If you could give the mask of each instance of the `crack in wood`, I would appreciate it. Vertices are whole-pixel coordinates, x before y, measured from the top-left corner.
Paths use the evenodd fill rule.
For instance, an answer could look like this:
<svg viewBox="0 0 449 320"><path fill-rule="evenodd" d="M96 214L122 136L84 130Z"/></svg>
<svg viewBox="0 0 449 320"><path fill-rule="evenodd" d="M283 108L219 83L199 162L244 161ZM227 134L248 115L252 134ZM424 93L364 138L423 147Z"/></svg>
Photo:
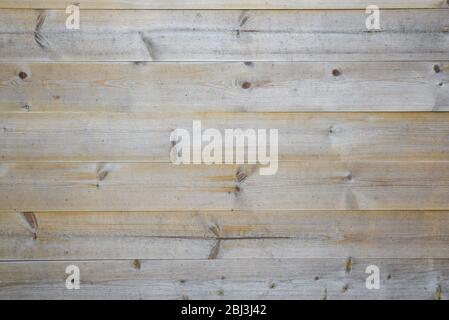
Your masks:
<svg viewBox="0 0 449 320"><path fill-rule="evenodd" d="M38 45L38 46L44 50L49 50L50 46L50 44L43 34L42 33L42 28L45 22L47 16L46 11L41 11L38 16L37 18L35 27L34 32L34 37L35 41Z"/></svg>
<svg viewBox="0 0 449 320"><path fill-rule="evenodd" d="M107 169L105 164L99 164L98 163L96 172L98 181L100 181L100 182L105 180L109 173L108 169Z"/></svg>
<svg viewBox="0 0 449 320"><path fill-rule="evenodd" d="M153 46L150 39L149 38L145 36L143 32L139 32L139 34L140 38L146 49L148 53L150 61L154 61L155 59Z"/></svg>
<svg viewBox="0 0 449 320"><path fill-rule="evenodd" d="M247 14L248 11L247 10L243 10L240 16L239 17L239 27L243 27L249 19L250 18Z"/></svg>
<svg viewBox="0 0 449 320"><path fill-rule="evenodd" d="M219 239L212 248L208 257L209 260L212 260L217 259L217 258L219 254L222 240L220 239Z"/></svg>
<svg viewBox="0 0 449 320"><path fill-rule="evenodd" d="M435 292L435 300L442 300L442 290L441 285L438 285Z"/></svg>
<svg viewBox="0 0 449 320"><path fill-rule="evenodd" d="M36 240L37 239L38 227L39 227L37 219L34 213L32 212L21 212L20 214L22 219L25 223L25 227L33 234L33 238Z"/></svg>
<svg viewBox="0 0 449 320"><path fill-rule="evenodd" d="M215 236L216 238L220 238L221 236L221 230L219 225L217 224L215 224L211 226L210 225L209 229Z"/></svg>
<svg viewBox="0 0 449 320"><path fill-rule="evenodd" d="M346 262L345 269L346 273L348 274L352 271L353 265L353 261L352 257L349 257Z"/></svg>

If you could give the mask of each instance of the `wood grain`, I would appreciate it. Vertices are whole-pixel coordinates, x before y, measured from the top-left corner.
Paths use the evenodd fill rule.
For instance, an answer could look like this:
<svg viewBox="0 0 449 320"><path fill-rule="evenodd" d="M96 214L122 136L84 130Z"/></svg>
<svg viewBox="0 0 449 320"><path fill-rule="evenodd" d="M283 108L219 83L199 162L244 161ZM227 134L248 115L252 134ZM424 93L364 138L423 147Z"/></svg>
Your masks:
<svg viewBox="0 0 449 320"><path fill-rule="evenodd" d="M192 133L192 120L200 120L203 129L216 128L224 135L227 128L247 130L248 129L279 129L279 160L284 161L310 160L321 161L449 161L449 113L247 113L176 113L168 112L162 113L3 113L0 119L0 157L3 162L61 161L68 162L170 162L170 151L172 147L169 135L176 129L186 129ZM223 154L232 150L225 147ZM203 147L209 143L205 141Z"/></svg>
<svg viewBox="0 0 449 320"><path fill-rule="evenodd" d="M194 0L126 0L78 0L77 2L81 9L364 9L373 2L365 0L259 0ZM37 9L48 8L65 8L69 5L73 4L73 1L65 0L0 0L0 8L33 8ZM376 3L380 8L447 8L447 3L443 0L377 0Z"/></svg>
<svg viewBox="0 0 449 320"><path fill-rule="evenodd" d="M382 27L380 32L367 32L365 21L367 17L365 10L307 11L288 10L270 11L213 10L205 11L185 10L149 10L90 10L83 12L81 30L66 30L65 23L67 16L64 10L30 10L4 9L0 12L0 35L0 61L216 61L231 60L246 61L259 60L296 61L366 61L449 60L449 9L429 10L389 10L382 13Z"/></svg>
<svg viewBox="0 0 449 320"><path fill-rule="evenodd" d="M0 277L2 281L0 293L0 299L179 299L333 299L448 299L449 260L395 259L359 259L355 257L351 259L348 270L348 259L295 259L279 260L275 259L261 260L206 260L202 261L180 260L167 261L159 260L100 261L24 262L0 262ZM65 281L68 276L65 272L67 265L76 265L80 267L81 283L81 290L66 290ZM365 271L368 265L377 265L381 273L381 290L367 290L365 284L368 275Z"/></svg>
<svg viewBox="0 0 449 320"><path fill-rule="evenodd" d="M271 176L260 176L257 166L221 165L176 165L164 163L6 163L0 165L0 210L23 211L87 211L192 210L388 210L446 210L449 206L449 167L447 162L307 162L280 162L278 174Z"/></svg>
<svg viewBox="0 0 449 320"><path fill-rule="evenodd" d="M279 112L354 111L368 112L379 111L389 112L398 111L449 111L449 61L431 62L299 62L155 63L4 63L0 64L0 112L52 111L77 112L81 111L158 112L178 111L187 112ZM335 69L340 74L334 77Z"/></svg>
<svg viewBox="0 0 449 320"><path fill-rule="evenodd" d="M365 7L374 3L362 0L81 0L81 30L66 30L66 8L73 0L0 0L0 299L449 299L449 112L449 49L449 2L445 0L379 0L381 30L367 31ZM279 129L279 171L274 176L260 176L260 165L173 165L169 160L171 132L178 128L191 130L193 120L201 120L203 128ZM81 291L65 289L66 266L75 264L81 268ZM381 290L366 290L366 268L370 264L381 268Z"/></svg>
<svg viewBox="0 0 449 320"><path fill-rule="evenodd" d="M449 238L449 212L445 211L270 211L154 212L30 212L26 213L0 212L0 261L57 260L148 259L250 259L333 258L357 257L362 258L449 258L447 242Z"/></svg>

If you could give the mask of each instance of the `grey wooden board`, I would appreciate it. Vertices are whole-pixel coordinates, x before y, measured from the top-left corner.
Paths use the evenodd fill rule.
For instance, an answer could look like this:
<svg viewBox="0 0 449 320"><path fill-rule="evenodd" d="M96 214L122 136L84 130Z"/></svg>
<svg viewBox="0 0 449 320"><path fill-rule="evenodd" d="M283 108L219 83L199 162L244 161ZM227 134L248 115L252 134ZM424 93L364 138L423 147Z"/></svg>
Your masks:
<svg viewBox="0 0 449 320"><path fill-rule="evenodd" d="M278 152L280 161L314 160L319 161L386 161L449 161L449 113L192 113L176 113L167 111L163 113L56 113L48 112L2 113L0 119L0 159L4 162L64 161L69 162L170 162L170 152L173 146L169 135L176 129L186 129L192 133L193 121L201 121L202 129L216 128L225 136L225 129L275 129L279 131ZM223 154L233 150L223 147ZM204 140L203 147L210 143Z"/></svg>
<svg viewBox="0 0 449 320"><path fill-rule="evenodd" d="M159 0L78 0L77 3L81 9L364 9L368 6L374 4L369 0L242 0ZM73 1L63 0L0 0L0 8L65 8L69 5L73 5ZM380 8L447 8L447 2L444 0L377 0L376 3Z"/></svg>
<svg viewBox="0 0 449 320"><path fill-rule="evenodd" d="M302 161L279 163L279 171L274 175L261 177L258 165L176 165L167 163L0 163L0 210L21 211L102 211L175 210L323 210L443 210L449 209L449 167L447 162L375 162Z"/></svg>
<svg viewBox="0 0 449 320"><path fill-rule="evenodd" d="M367 112L382 111L449 111L449 61L426 62L301 62L161 63L0 63L0 112L51 111L77 112L81 111L158 112L180 111L185 112L256 112L357 111ZM338 69L338 77L332 74Z"/></svg>
<svg viewBox="0 0 449 320"><path fill-rule="evenodd" d="M194 212L187 211L173 212L167 211L157 212L0 212L0 261L122 259L200 259L217 259L221 260L244 259L339 258L349 257L368 258L449 258L449 250L447 243L449 236L449 212L444 211L273 211L230 211Z"/></svg>
<svg viewBox="0 0 449 320"><path fill-rule="evenodd" d="M90 10L82 12L82 25L80 30L67 30L65 23L68 15L62 10L51 10L41 11L31 10L1 9L0 14L0 61L195 61L240 60L316 61L331 60L335 61L410 60L449 60L449 10L389 10L382 13L382 29L377 32L368 32L365 21L367 17L365 10L333 11L314 10L310 11L297 11L293 10L267 11L213 10L205 11L185 10L154 10Z"/></svg>
<svg viewBox="0 0 449 320"><path fill-rule="evenodd" d="M157 260L94 261L32 262L0 262L1 299L114 299L118 298L137 299L314 299L447 299L449 268L449 260L395 259L360 259L355 257L342 259L232 260L225 261L213 260L200 261L182 260L165 261ZM68 275L64 272L69 265L76 265L80 268L81 282L81 290L67 290L64 285ZM376 265L380 268L381 285L380 290L366 290L366 267L370 265Z"/></svg>

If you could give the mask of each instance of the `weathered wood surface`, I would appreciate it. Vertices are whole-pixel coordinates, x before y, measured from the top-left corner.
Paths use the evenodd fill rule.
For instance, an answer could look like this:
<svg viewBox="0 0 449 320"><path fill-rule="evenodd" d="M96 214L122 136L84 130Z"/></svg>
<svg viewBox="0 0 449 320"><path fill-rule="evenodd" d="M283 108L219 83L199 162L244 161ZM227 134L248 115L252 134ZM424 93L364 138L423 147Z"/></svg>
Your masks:
<svg viewBox="0 0 449 320"><path fill-rule="evenodd" d="M124 298L131 299L321 299L424 299L431 300L448 298L446 289L449 285L449 260L394 259L354 259L295 259L279 260L275 259L261 260L207 260L203 261L177 260L168 261L158 260L31 262L0 262L0 274L1 281L0 299L110 299ZM70 265L79 265L81 276L81 290L69 290L65 288L66 268ZM381 272L381 290L368 290L365 286L367 275L365 271L368 265L377 265Z"/></svg>
<svg viewBox="0 0 449 320"><path fill-rule="evenodd" d="M429 111L449 111L449 3L445 0L381 0L381 31L369 32L366 28L366 0L200 0L81 0L81 30L67 30L65 6L72 3L66 0L0 1L0 299L375 299L446 299L449 285L449 113ZM204 128L279 129L279 172L273 176L260 176L258 165L174 165L169 162L170 134L176 128L191 129L192 120L201 120ZM81 267L81 291L65 289L66 267L72 263ZM369 291L365 286L367 265L378 265L381 272L381 289Z"/></svg>
<svg viewBox="0 0 449 320"><path fill-rule="evenodd" d="M6 163L0 164L0 210L23 211L94 211L183 210L305 210L309 209L318 210L444 210L449 208L449 162L306 162L280 162L278 174L271 176L260 176L257 166L221 165L177 165L165 163Z"/></svg>
<svg viewBox="0 0 449 320"><path fill-rule="evenodd" d="M81 9L364 9L368 6L373 4L373 1L367 0L242 0L146 0L78 0L77 3ZM38 9L47 8L65 8L75 2L68 0L0 0L0 8L34 8ZM378 0L374 2L381 8L448 8L447 0Z"/></svg>
<svg viewBox="0 0 449 320"><path fill-rule="evenodd" d="M124 111L133 112L166 111L287 112L322 111L361 111L365 112L380 111L449 111L449 61L444 61L431 62L315 62L303 63L299 62L169 63L113 63L0 63L0 111L77 111ZM338 70L339 75L335 76L333 70Z"/></svg>
<svg viewBox="0 0 449 320"><path fill-rule="evenodd" d="M449 211L286 211L186 212L30 212L24 213L0 212L0 260L75 260L110 259L251 259L330 258L352 257L365 258L449 258Z"/></svg>
<svg viewBox="0 0 449 320"><path fill-rule="evenodd" d="M192 120L200 120L203 129L216 128L224 134L226 128L256 129L279 129L279 160L284 161L309 160L332 161L386 161L449 161L449 113L247 113L91 113L31 113L2 113L0 120L0 158L4 162L62 161L71 162L87 161L118 162L170 162L170 152L172 144L169 138L172 131L178 127L192 131ZM224 154L233 150L224 148Z"/></svg>
<svg viewBox="0 0 449 320"><path fill-rule="evenodd" d="M365 10L304 11L286 10L271 11L211 10L207 11L185 10L106 10L87 10L82 13L82 26L80 30L67 30L65 24L67 17L65 10L48 10L44 11L9 9L2 9L0 13L0 61L200 61L235 60L326 61L425 60L449 60L449 9L429 10L388 10L382 13L382 28L380 32L367 32L365 21L367 17Z"/></svg>

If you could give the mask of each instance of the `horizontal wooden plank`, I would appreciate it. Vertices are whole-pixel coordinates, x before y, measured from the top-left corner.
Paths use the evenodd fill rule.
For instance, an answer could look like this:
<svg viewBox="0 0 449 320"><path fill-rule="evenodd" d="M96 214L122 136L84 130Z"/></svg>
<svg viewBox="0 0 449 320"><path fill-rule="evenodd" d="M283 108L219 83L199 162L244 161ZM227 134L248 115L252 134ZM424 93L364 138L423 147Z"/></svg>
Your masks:
<svg viewBox="0 0 449 320"><path fill-rule="evenodd" d="M170 162L170 151L172 147L170 136L174 129L187 129L192 133L193 120L200 120L204 131L209 128L216 128L225 136L225 129L277 129L279 133L279 159L283 161L310 160L334 160L353 161L358 160L383 161L387 160L402 161L449 161L449 113L253 113L166 113L3 113L0 119L0 158L2 162L57 161L77 162L81 161L110 162ZM223 155L232 150L224 147ZM205 141L203 147L209 143Z"/></svg>
<svg viewBox="0 0 449 320"><path fill-rule="evenodd" d="M245 299L404 299L448 299L449 260L361 259L344 259L232 260L222 261L212 260L200 261L182 260L164 261L158 260L102 261L28 262L0 262L0 278L1 284L0 299ZM64 285L68 275L64 272L69 265L76 265L80 268L81 290L67 290ZM371 265L379 266L380 273L380 290L370 290L366 289L366 268Z"/></svg>
<svg viewBox="0 0 449 320"><path fill-rule="evenodd" d="M129 0L125 1L121 0L78 0L76 3L83 9L365 9L367 6L372 5L372 1L364 0L261 0L204 0L200 1L188 0ZM36 9L49 8L65 8L74 2L70 0L0 0L0 8L32 8ZM447 2L442 0L377 0L375 4L381 8L447 8Z"/></svg>
<svg viewBox="0 0 449 320"><path fill-rule="evenodd" d="M32 212L24 213L0 212L0 260L64 260L119 259L218 259L341 258L349 257L368 258L449 258L449 250L447 243L449 236L449 211L418 212L414 211L249 211L225 212Z"/></svg>
<svg viewBox="0 0 449 320"><path fill-rule="evenodd" d="M368 60L449 60L448 9L430 10L389 10L382 12L382 23L380 32L367 32L365 10L303 11L288 10L270 11L211 10L207 11L184 10L88 10L82 12L82 26L80 30L67 30L65 24L67 17L65 10L51 10L41 11L31 10L1 9L0 14L0 61L189 61L244 60L318 61L327 60L347 61Z"/></svg>
<svg viewBox="0 0 449 320"><path fill-rule="evenodd" d="M433 62L282 62L180 63L22 63L0 63L0 112L7 111L21 112L30 111L123 111L131 112L178 111L292 112L317 111L449 111L449 61Z"/></svg>
<svg viewBox="0 0 449 320"><path fill-rule="evenodd" d="M306 161L302 162L280 162L277 174L270 176L260 176L258 165L177 165L165 163L0 163L0 210L22 211L95 211L210 210L321 210L447 210L449 206L449 167L447 162L345 162Z"/></svg>

